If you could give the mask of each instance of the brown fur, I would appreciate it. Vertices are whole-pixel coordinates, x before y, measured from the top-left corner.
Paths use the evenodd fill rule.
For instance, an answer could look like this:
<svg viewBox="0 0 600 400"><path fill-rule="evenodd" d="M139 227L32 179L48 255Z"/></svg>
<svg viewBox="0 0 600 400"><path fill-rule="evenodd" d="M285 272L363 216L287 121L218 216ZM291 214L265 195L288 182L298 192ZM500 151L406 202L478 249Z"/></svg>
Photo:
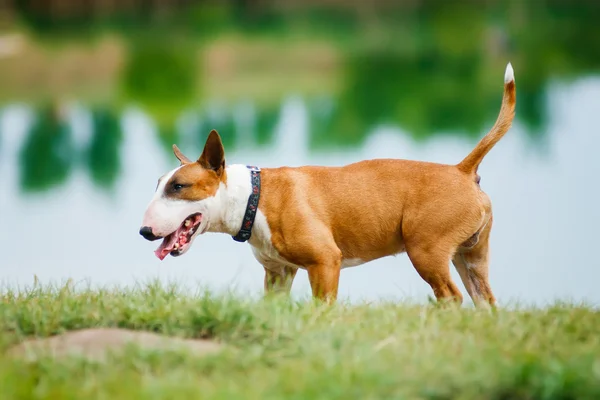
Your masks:
<svg viewBox="0 0 600 400"><path fill-rule="evenodd" d="M208 170L204 168L197 163L190 163L182 166L171 178L165 186L165 194L170 197L177 199L192 201L199 201L211 196L214 196L223 177L218 175L212 170ZM177 185L181 185L181 188L177 188Z"/></svg>
<svg viewBox="0 0 600 400"><path fill-rule="evenodd" d="M190 201L199 201L211 196L214 196L221 182L226 182L224 151L222 144L217 132L213 130L209 135L203 152L197 162L193 162L183 155L177 146L173 145L174 154L181 163L181 168L170 179L165 186L165 194L172 198ZM176 187L181 184L181 188Z"/></svg>
<svg viewBox="0 0 600 400"><path fill-rule="evenodd" d="M466 158L457 165L390 159L367 160L341 167L322 167L316 166L268 168L262 170L262 187L259 209L264 213L271 231L272 244L282 258L307 270L314 297L333 302L337 295L342 259L360 259L366 262L406 251L417 272L431 287L438 300L448 299L462 302L462 295L450 277L449 260L453 261L469 294L476 303L496 304L488 281L489 241L492 218L491 202L479 186L478 166L484 157L509 129L514 117L515 101L515 85L513 80L505 85L502 105L498 119L492 129ZM221 180L226 182L223 172L225 163L223 149L218 134L212 130L200 160L192 166L185 166L171 178L191 183L189 199L197 199L216 189ZM278 275L265 267L265 290L288 291L296 271L289 267L281 267ZM175 152L180 160L186 160Z"/></svg>

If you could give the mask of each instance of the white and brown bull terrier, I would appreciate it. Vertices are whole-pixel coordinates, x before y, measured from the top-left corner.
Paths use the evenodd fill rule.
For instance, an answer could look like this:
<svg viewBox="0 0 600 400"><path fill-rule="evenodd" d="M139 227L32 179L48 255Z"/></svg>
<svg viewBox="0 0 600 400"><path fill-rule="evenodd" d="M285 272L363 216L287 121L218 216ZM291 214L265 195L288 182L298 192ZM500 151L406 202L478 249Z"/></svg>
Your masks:
<svg viewBox="0 0 600 400"><path fill-rule="evenodd" d="M496 304L488 281L489 239L492 222L491 200L479 187L478 167L484 157L509 129L514 117L516 97L513 69L509 62L505 72L503 100L497 121L490 131L460 163L453 165L395 159L366 160L341 167L304 166L260 169L243 165L226 165L223 146L217 131L211 131L198 161L187 159L174 144L174 153L182 165L160 177L154 196L145 213L140 234L148 240L163 239L155 254L162 260L168 255L179 256L187 252L196 237L207 232L227 233L239 242L248 241L258 261L265 267L265 291L288 292L298 268L306 269L314 297L329 301L336 300L341 269L406 251L417 272L432 288L437 300L448 299L462 302L462 295L450 276L449 259L453 262L470 296L476 304Z"/></svg>

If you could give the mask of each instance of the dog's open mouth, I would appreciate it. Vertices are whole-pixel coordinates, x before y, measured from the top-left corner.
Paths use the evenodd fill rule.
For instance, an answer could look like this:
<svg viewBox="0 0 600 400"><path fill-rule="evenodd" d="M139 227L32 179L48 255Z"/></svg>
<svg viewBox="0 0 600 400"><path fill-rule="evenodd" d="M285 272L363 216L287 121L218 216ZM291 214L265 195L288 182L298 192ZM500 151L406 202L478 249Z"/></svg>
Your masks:
<svg viewBox="0 0 600 400"><path fill-rule="evenodd" d="M177 230L165 237L164 237L163 241L155 252L155 255L162 261L169 253L173 256L179 256L190 246L192 237L198 229L202 220L202 213L191 214L188 218L187 217Z"/></svg>

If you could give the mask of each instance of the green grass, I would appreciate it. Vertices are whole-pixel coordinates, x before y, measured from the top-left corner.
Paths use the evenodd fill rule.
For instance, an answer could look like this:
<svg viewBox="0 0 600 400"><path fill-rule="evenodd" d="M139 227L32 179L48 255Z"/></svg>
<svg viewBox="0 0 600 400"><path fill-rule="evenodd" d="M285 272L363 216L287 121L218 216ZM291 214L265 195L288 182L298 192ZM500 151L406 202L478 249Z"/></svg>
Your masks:
<svg viewBox="0 0 600 400"><path fill-rule="evenodd" d="M180 352L147 352L132 350L101 365L74 359L60 361L45 359L29 364L16 360L0 359L0 396L1 400L33 398L71 399L192 399L281 399L351 399L396 398L417 399L600 399L600 319L597 310L585 306L558 304L549 307L501 309L494 312L473 309L385 303L327 306L309 301L294 301L283 299L251 299L233 295L191 294L174 288L151 284L129 289L93 290L74 290L69 286L57 288L37 287L17 291L3 290L0 305L0 351L30 336L48 336L67 330L100 326L125 327L187 337L209 337L230 345L221 353L198 359Z"/></svg>

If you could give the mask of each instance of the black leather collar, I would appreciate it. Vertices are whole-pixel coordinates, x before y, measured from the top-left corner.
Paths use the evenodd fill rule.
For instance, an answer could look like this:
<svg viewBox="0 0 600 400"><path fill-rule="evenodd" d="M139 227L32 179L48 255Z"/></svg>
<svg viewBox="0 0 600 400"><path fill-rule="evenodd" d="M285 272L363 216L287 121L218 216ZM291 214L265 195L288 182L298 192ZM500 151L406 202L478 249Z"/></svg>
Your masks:
<svg viewBox="0 0 600 400"><path fill-rule="evenodd" d="M250 170L251 178L252 191L249 197L241 228L235 236L232 236L233 240L240 242L244 242L250 239L254 222L258 208L261 184L260 169L259 167L251 166L246 166Z"/></svg>

